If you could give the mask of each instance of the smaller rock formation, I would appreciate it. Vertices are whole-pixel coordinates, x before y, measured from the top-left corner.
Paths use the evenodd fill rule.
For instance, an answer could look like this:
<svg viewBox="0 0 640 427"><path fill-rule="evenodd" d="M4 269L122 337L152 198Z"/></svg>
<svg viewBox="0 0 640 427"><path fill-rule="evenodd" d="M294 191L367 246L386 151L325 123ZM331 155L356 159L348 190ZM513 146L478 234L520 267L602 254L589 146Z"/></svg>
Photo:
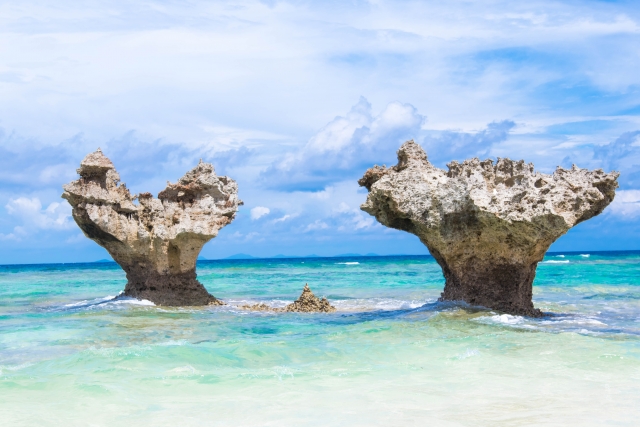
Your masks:
<svg viewBox="0 0 640 427"><path fill-rule="evenodd" d="M274 308L262 303L251 305L244 305L239 308L256 311L290 312L307 312L305 313L316 312L330 313L336 311L336 308L330 305L329 301L325 298L320 299L315 296L306 283L300 296L297 300L283 308Z"/></svg>
<svg viewBox="0 0 640 427"><path fill-rule="evenodd" d="M126 273L127 279L124 295L149 300L159 305L176 306L223 304L211 295L196 278L195 266L198 254L206 242L217 236L219 230L234 219L238 206L242 204L237 195L237 183L226 176L217 176L211 164L201 162L174 184L169 183L156 199L149 192L132 196L124 183L119 184L120 178L112 162L99 150L84 157L78 170L80 179L65 185L62 196L72 205L73 218L86 236L105 248Z"/></svg>
<svg viewBox="0 0 640 427"><path fill-rule="evenodd" d="M318 299L312 292L306 283L299 298L291 304L287 305L284 309L285 312L323 312L327 313L336 311L335 307L331 306L326 298Z"/></svg>
<svg viewBox="0 0 640 427"><path fill-rule="evenodd" d="M560 167L551 175L535 172L533 164L500 158L496 161L473 159L448 164L448 172L434 167L421 147L412 140L403 144L398 152L398 164L390 168L376 166L368 170L358 182L370 192L361 209L374 216L382 225L416 234L441 266L445 279L445 287L440 300L460 300L513 314L538 316L542 313L534 307L532 301L532 284L537 266L552 243L575 225L601 213L614 200L618 172L605 173L600 169L592 171L575 167L569 170Z"/></svg>

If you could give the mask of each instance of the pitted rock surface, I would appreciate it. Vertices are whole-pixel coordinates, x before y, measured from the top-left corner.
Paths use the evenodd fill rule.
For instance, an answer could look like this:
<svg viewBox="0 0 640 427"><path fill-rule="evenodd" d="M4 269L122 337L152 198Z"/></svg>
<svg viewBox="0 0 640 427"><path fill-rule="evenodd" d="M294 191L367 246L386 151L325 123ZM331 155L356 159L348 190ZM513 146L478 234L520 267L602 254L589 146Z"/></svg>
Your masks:
<svg viewBox="0 0 640 427"><path fill-rule="evenodd" d="M196 279L195 265L198 255L204 244L216 236L220 229L232 221L241 202L237 197L237 183L228 177L216 175L212 165L200 162L195 168L188 172L175 184L168 183L167 187L155 199L149 192L135 196L131 195L125 184L119 184L120 178L112 162L99 149L84 158L78 171L80 179L65 185L62 196L72 205L74 219L86 236L105 248L126 273L128 279L124 295L149 300L157 304L170 306L223 304L211 295Z"/></svg>
<svg viewBox="0 0 640 427"><path fill-rule="evenodd" d="M366 171L358 183L369 190L368 198L361 208L386 226L416 234L429 250L443 270L446 284L440 300L459 300L513 314L540 316L541 312L534 308L532 301L532 284L537 266L552 243L575 225L601 213L614 200L618 172L605 173L600 169L592 171L575 167L569 169L558 167L552 175L535 172L533 164L499 158L496 162L474 158L460 163L454 161L448 164L448 172L431 165L423 149L413 141L406 141L398 151L398 164L390 168L376 166Z"/></svg>
<svg viewBox="0 0 640 427"><path fill-rule="evenodd" d="M254 305L244 305L239 308L256 311L290 312L321 312L328 313L335 312L336 308L332 306L326 298L319 299L312 292L306 283L300 296L297 300L283 308L273 308L263 303L259 303Z"/></svg>

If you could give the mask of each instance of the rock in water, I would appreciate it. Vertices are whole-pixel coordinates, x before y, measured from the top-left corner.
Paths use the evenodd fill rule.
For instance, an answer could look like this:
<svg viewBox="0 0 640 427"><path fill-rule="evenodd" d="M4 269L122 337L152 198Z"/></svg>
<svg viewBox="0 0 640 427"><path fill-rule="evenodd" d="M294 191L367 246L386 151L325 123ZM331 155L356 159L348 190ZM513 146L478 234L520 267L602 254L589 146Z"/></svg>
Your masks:
<svg viewBox="0 0 640 427"><path fill-rule="evenodd" d="M306 283L302 292L298 299L285 307L283 311L288 312L323 312L327 313L336 311L335 307L331 306L326 298L318 299L312 292Z"/></svg>
<svg viewBox="0 0 640 427"><path fill-rule="evenodd" d="M105 248L126 273L128 279L123 295L149 300L157 304L171 306L223 304L206 291L202 284L196 280L195 264L199 253L205 243L216 236L219 230L233 220L238 207L243 202L238 199L236 182L228 177L216 175L212 165L200 162L195 168L188 172L175 184L168 183L167 187L155 198L149 193L132 196L124 183L119 185L120 178L111 161L99 150L84 157L78 172L80 179L65 185L63 196L72 206L74 219L86 236ZM133 203L137 197L139 204Z"/></svg>
<svg viewBox="0 0 640 427"><path fill-rule="evenodd" d="M251 305L244 305L239 307L247 310L260 311L287 312L323 312L328 313L336 311L336 308L330 305L329 301L325 298L319 299L314 295L306 283L300 296L297 300L283 308L274 308L262 303Z"/></svg>
<svg viewBox="0 0 640 427"><path fill-rule="evenodd" d="M440 300L460 300L513 314L533 316L542 315L532 304L532 288L536 267L551 244L575 225L601 213L614 198L619 173L605 173L600 169L591 171L574 167L569 170L558 167L552 175L535 172L533 164L505 159L481 161L477 158L448 164L448 172L434 167L421 147L412 140L403 144L398 152L398 164L390 168L376 166L367 170L358 183L369 190L367 201L360 207L384 225L417 235L442 268L445 279L445 287Z"/></svg>

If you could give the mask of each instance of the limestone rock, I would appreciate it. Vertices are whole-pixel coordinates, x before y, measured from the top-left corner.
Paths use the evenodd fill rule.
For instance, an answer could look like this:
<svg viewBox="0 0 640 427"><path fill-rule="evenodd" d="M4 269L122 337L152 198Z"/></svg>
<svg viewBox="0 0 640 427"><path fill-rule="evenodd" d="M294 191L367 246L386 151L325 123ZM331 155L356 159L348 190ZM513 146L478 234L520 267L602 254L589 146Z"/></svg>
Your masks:
<svg viewBox="0 0 640 427"><path fill-rule="evenodd" d="M327 313L336 311L335 307L331 306L327 299L323 297L322 299L317 298L312 292L306 283L299 298L291 304L287 305L284 309L285 312L323 312Z"/></svg>
<svg viewBox="0 0 640 427"><path fill-rule="evenodd" d="M443 270L446 284L440 300L460 300L514 314L540 316L541 312L534 308L532 301L532 284L537 266L552 243L575 225L601 213L614 198L619 173L605 173L600 169L592 171L575 167L569 170L558 167L552 175L535 172L533 164L505 159L481 161L477 158L448 164L448 172L434 167L421 147L413 141L406 141L398 151L398 165L388 168L375 166L367 171L358 183L369 190L368 198L361 208L386 226L416 234L429 250Z"/></svg>
<svg viewBox="0 0 640 427"><path fill-rule="evenodd" d="M335 312L336 308L330 305L329 301L325 298L320 299L315 296L306 283L300 296L297 300L283 308L274 308L262 303L251 305L244 305L239 308L250 310L257 311L289 312L322 312L326 313Z"/></svg>
<svg viewBox="0 0 640 427"><path fill-rule="evenodd" d="M274 308L263 303L259 303L252 305L248 305L248 304L240 306L241 309L249 310L254 311L276 311L274 312L282 311L282 309L280 309Z"/></svg>
<svg viewBox="0 0 640 427"><path fill-rule="evenodd" d="M80 178L64 186L63 197L72 205L74 219L86 236L105 248L126 273L128 281L124 291L125 295L168 306L222 304L219 300L210 295L196 279L195 264L199 253L205 243L216 236L221 228L233 221L238 206L243 203L238 199L236 182L225 176L217 176L212 165L200 162L195 168L188 172L175 184L168 183L167 187L155 198L149 193L132 196L124 183L119 184L120 178L112 162L99 149L84 158L78 171Z"/></svg>

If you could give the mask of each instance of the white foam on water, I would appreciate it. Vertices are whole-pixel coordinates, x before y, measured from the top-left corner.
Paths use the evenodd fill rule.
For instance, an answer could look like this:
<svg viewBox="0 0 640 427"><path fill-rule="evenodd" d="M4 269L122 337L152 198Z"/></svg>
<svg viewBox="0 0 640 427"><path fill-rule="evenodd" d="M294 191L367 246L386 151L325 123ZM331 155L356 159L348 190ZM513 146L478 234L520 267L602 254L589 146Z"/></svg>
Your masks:
<svg viewBox="0 0 640 427"><path fill-rule="evenodd" d="M14 366L8 365L0 365L0 375L2 375L3 370L6 371L16 371L29 367L33 365L33 363L23 363L19 365L12 365Z"/></svg>
<svg viewBox="0 0 640 427"><path fill-rule="evenodd" d="M342 265L359 265L359 262L340 262L338 263L335 264Z"/></svg>
<svg viewBox="0 0 640 427"><path fill-rule="evenodd" d="M476 349L467 349L464 353L460 354L455 357L457 359L462 360L479 355L481 353Z"/></svg>
<svg viewBox="0 0 640 427"><path fill-rule="evenodd" d="M590 254L580 254L581 257L588 258L590 257Z"/></svg>
<svg viewBox="0 0 640 427"><path fill-rule="evenodd" d="M525 317L506 314L503 314L499 315L495 315L490 317L490 318L494 323L507 324L509 325L520 324L524 323L524 318Z"/></svg>
<svg viewBox="0 0 640 427"><path fill-rule="evenodd" d="M152 302L144 299L140 300L137 299L132 297L118 297L111 301L108 301L109 304L117 304L115 305L125 304L145 306L154 306L156 305Z"/></svg>
<svg viewBox="0 0 640 427"><path fill-rule="evenodd" d="M539 323L549 325L557 324L580 325L587 325L606 326L606 324L598 320L590 318L576 317L578 318L560 318L552 320L544 320Z"/></svg>
<svg viewBox="0 0 640 427"><path fill-rule="evenodd" d="M123 292L120 292L117 296L109 295L108 296L91 300L85 300L64 305L65 308L93 308L97 306L114 305L127 305L150 306L155 306L155 304L148 300L141 300L131 297L125 297L121 296Z"/></svg>
<svg viewBox="0 0 640 427"><path fill-rule="evenodd" d="M186 366L177 367L175 368L170 370L169 372L178 373L190 373L192 374L197 372L195 368L190 365L184 365Z"/></svg>
<svg viewBox="0 0 640 427"><path fill-rule="evenodd" d="M555 255L555 257L563 258L566 256L564 255L560 254L562 255Z"/></svg>
<svg viewBox="0 0 640 427"><path fill-rule="evenodd" d="M559 264L563 264L570 263L570 261L568 260L549 260L541 262L544 263Z"/></svg>
<svg viewBox="0 0 640 427"><path fill-rule="evenodd" d="M63 305L65 306L63 307L71 307L69 308L86 306L95 305L107 302L111 300L113 300L118 297L116 296L109 295L107 296L102 298L98 298L91 300L85 300L73 303Z"/></svg>
<svg viewBox="0 0 640 427"><path fill-rule="evenodd" d="M156 344L159 346L182 346L187 344L187 341L185 340L172 340L168 341Z"/></svg>
<svg viewBox="0 0 640 427"><path fill-rule="evenodd" d="M245 311L244 309L240 309L241 306L247 305L251 306L257 304L264 304L274 308L283 308L287 305L293 302L293 300L281 300L277 299L269 300L238 299L237 299L225 299L226 305L218 308L224 309L239 310Z"/></svg>
<svg viewBox="0 0 640 427"><path fill-rule="evenodd" d="M408 310L418 308L429 302L424 300L402 300L387 298L368 298L366 299L332 300L329 302L333 305L340 311L363 311L380 310L384 311L399 310Z"/></svg>

